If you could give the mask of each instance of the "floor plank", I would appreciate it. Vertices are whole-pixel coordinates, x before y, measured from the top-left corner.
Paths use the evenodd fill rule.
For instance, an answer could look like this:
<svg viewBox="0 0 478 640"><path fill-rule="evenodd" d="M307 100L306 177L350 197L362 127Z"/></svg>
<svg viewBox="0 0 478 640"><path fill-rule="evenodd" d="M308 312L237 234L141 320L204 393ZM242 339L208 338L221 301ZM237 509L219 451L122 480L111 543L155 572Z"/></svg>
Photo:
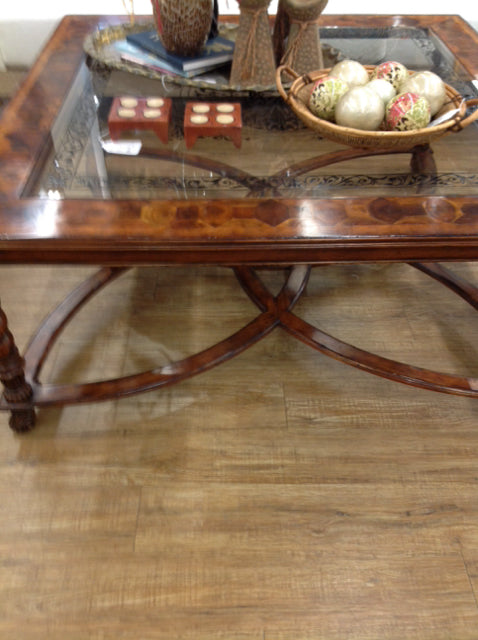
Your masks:
<svg viewBox="0 0 478 640"><path fill-rule="evenodd" d="M478 403L474 400L419 390L366 374L315 352L279 330L233 360L176 386L112 402L39 411L37 429L21 437L9 431L7 414L0 414L0 497L2 508L0 535L0 637L29 639L300 640L476 640L478 625L478 500ZM62 334L43 371L47 380L96 379L100 374L119 375L192 353L235 331L258 313L226 269L133 269L97 296ZM476 312L453 294L406 265L324 267L315 270L297 312L341 338L381 354L417 364L476 376L478 369ZM2 304L21 348L39 321L90 268L2 267L0 271ZM477 283L478 267L466 264L452 267ZM270 271L262 274L272 287L280 286L280 276Z"/></svg>

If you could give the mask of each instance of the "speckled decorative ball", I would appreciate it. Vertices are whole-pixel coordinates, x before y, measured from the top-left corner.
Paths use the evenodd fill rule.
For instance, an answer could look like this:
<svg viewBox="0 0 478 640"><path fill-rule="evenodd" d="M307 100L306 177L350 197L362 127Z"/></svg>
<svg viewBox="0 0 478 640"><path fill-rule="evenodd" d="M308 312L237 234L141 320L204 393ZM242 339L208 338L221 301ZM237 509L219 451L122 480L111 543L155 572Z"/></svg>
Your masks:
<svg viewBox="0 0 478 640"><path fill-rule="evenodd" d="M334 120L336 106L339 100L349 89L348 85L340 79L333 77L327 76L315 82L309 100L309 108L313 114L320 118L328 120Z"/></svg>
<svg viewBox="0 0 478 640"><path fill-rule="evenodd" d="M385 112L385 107L381 98L373 91L365 86L351 88L339 101L336 107L335 117L337 125L363 130L377 130L380 126L383 120Z"/></svg>
<svg viewBox="0 0 478 640"><path fill-rule="evenodd" d="M425 127L429 124L431 115L430 110L430 105L426 99L414 93L408 92L400 94L391 100L386 108L386 125L389 130L406 131L421 129Z"/></svg>
<svg viewBox="0 0 478 640"><path fill-rule="evenodd" d="M384 79L391 83L396 91L398 91L400 86L405 82L408 77L408 70L403 64L393 61L387 61L377 66L372 73L371 79Z"/></svg>
<svg viewBox="0 0 478 640"><path fill-rule="evenodd" d="M391 83L382 78L375 78L366 85L365 86L370 89L377 93L382 99L385 105L396 95L396 91Z"/></svg>
<svg viewBox="0 0 478 640"><path fill-rule="evenodd" d="M364 85L369 82L369 75L367 69L362 64L357 61L347 59L339 62L333 67L329 73L330 76L336 77L342 80L351 88Z"/></svg>
<svg viewBox="0 0 478 640"><path fill-rule="evenodd" d="M422 71L414 74L408 78L400 88L400 92L410 92L415 93L427 99L430 105L431 115L435 115L441 108L445 102L446 98L446 88L444 83L438 75L430 71Z"/></svg>

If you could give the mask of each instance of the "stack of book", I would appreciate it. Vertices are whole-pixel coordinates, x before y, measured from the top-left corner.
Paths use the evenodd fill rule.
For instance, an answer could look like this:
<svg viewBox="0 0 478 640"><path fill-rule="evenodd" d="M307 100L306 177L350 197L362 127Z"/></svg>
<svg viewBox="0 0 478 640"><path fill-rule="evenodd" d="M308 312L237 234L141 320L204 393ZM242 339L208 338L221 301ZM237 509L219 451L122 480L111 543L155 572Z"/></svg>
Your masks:
<svg viewBox="0 0 478 640"><path fill-rule="evenodd" d="M127 35L126 40L117 41L115 45L123 60L168 75L178 75L184 77L193 77L205 73L232 61L234 50L234 42L219 35L208 40L200 54L194 57L183 57L166 51L156 31L145 31Z"/></svg>

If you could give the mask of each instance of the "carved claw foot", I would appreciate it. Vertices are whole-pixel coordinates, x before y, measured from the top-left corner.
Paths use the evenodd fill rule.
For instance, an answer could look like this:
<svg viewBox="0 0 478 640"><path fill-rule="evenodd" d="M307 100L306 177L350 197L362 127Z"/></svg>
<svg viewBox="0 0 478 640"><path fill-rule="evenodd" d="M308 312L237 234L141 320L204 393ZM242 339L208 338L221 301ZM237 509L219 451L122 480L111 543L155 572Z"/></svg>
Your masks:
<svg viewBox="0 0 478 640"><path fill-rule="evenodd" d="M16 410L12 411L9 421L9 425L12 430L17 433L25 433L30 431L34 428L36 420L36 415L34 409L27 409L25 410Z"/></svg>

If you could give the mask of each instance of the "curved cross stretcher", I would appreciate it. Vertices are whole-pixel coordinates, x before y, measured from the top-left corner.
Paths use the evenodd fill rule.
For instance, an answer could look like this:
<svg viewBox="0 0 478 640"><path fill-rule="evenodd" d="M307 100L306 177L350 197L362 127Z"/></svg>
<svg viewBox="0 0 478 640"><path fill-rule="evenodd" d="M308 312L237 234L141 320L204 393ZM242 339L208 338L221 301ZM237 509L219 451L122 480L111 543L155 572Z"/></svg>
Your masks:
<svg viewBox="0 0 478 640"><path fill-rule="evenodd" d="M290 268L282 288L277 295L272 294L252 267L236 266L234 272L243 289L260 312L255 318L229 337L193 355L141 373L95 382L68 384L44 384L40 382L40 373L47 357L59 335L71 319L90 298L128 269L120 267L102 268L73 290L43 322L30 342L24 354L24 388L27 392L20 396L4 394L0 407L11 411L10 426L16 431L27 431L33 427L35 420L35 407L59 406L115 399L173 384L208 370L241 353L279 327L306 344L326 355L373 374L420 388L478 398L478 378L443 373L413 366L371 353L339 340L299 317L293 310L306 287L312 267L305 265L295 265ZM410 266L420 270L449 288L478 310L478 289L459 278L440 265L432 263L415 263ZM3 343L8 337L8 327L2 323Z"/></svg>

